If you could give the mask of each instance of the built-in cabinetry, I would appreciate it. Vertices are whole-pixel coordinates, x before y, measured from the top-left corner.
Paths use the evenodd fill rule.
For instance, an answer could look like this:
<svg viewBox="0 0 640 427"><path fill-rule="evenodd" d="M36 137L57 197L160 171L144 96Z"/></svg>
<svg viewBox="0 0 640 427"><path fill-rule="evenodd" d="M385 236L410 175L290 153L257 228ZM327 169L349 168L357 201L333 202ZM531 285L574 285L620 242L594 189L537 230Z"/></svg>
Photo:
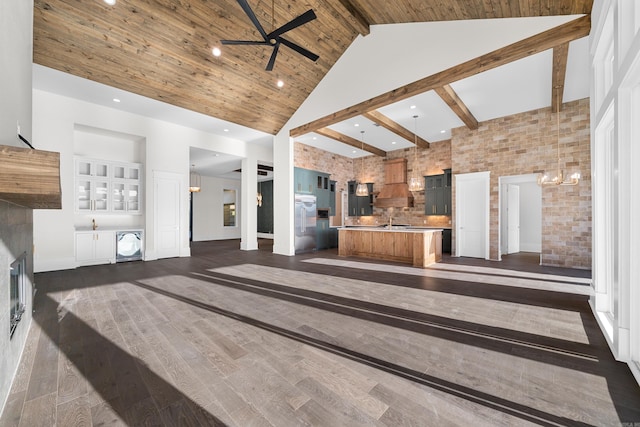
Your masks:
<svg viewBox="0 0 640 427"><path fill-rule="evenodd" d="M349 204L348 216L369 216L373 215L373 183L366 183L369 192L368 196L356 196L357 181L349 181L347 186L348 190L348 206Z"/></svg>
<svg viewBox="0 0 640 427"><path fill-rule="evenodd" d="M102 231L94 230L92 231L76 231L75 236L75 245L76 261L78 265L88 265L110 263L115 262L115 231Z"/></svg>
<svg viewBox="0 0 640 427"><path fill-rule="evenodd" d="M331 180L330 179L329 190L329 215L331 216L335 216L336 214L336 187L337 181Z"/></svg>
<svg viewBox="0 0 640 427"><path fill-rule="evenodd" d="M435 175L430 175L425 177L425 215L451 215L452 181L451 169L445 169L443 174Z"/></svg>
<svg viewBox="0 0 640 427"><path fill-rule="evenodd" d="M445 253L449 253L450 255L452 248L451 249L452 242L452 230L450 229L443 229L442 234L442 252Z"/></svg>
<svg viewBox="0 0 640 427"><path fill-rule="evenodd" d="M80 213L115 213L140 214L142 205L142 185L141 181L142 171L142 164L99 160L81 157L75 157L75 212Z"/></svg>
<svg viewBox="0 0 640 427"><path fill-rule="evenodd" d="M330 187L330 174L322 172L295 167L294 170L294 182L295 180L294 192L300 194L312 194L316 196L316 206L320 209L330 209L331 204L333 203L335 211L335 200L331 200L335 193L332 194Z"/></svg>

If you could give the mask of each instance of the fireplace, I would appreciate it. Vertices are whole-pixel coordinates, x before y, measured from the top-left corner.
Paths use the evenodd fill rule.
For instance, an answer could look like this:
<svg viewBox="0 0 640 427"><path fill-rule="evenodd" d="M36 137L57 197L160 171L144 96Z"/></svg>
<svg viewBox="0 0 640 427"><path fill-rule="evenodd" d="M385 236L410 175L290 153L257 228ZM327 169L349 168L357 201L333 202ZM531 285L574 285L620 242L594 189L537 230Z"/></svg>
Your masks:
<svg viewBox="0 0 640 427"><path fill-rule="evenodd" d="M27 274L26 265L26 252L23 252L10 266L10 329L9 333L11 338L24 313L26 305Z"/></svg>

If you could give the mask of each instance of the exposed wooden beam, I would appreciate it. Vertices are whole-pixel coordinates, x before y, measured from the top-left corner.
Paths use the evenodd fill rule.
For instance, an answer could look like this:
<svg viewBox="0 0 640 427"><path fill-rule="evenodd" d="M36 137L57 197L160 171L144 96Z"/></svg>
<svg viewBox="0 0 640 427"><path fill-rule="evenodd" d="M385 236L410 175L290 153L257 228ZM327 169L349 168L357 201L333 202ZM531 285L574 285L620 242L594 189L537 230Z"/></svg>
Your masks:
<svg viewBox="0 0 640 427"><path fill-rule="evenodd" d="M339 0L333 4L327 1L327 5L333 5L340 16L344 17L348 24L356 30L360 35L367 36L370 32L370 23L359 8L358 8L349 0Z"/></svg>
<svg viewBox="0 0 640 427"><path fill-rule="evenodd" d="M478 122L468 108L449 84L443 85L445 86L434 88L435 91L451 109L465 124L469 129L474 130L478 128Z"/></svg>
<svg viewBox="0 0 640 427"><path fill-rule="evenodd" d="M347 135L342 134L329 128L322 128L314 130L314 132L320 135L333 139L337 141L371 153L381 157L386 157L386 152Z"/></svg>
<svg viewBox="0 0 640 427"><path fill-rule="evenodd" d="M421 148L429 148L429 142L412 132L378 111L375 110L363 113L364 117L376 123L412 143L416 143Z"/></svg>
<svg viewBox="0 0 640 427"><path fill-rule="evenodd" d="M551 104L553 112L559 112L562 107L562 100L564 89L564 85L566 73L566 69L568 54L569 43L564 43L564 44L554 47L553 52L552 90L552 100Z"/></svg>
<svg viewBox="0 0 640 427"><path fill-rule="evenodd" d="M477 74L552 48L588 35L591 27L590 15L587 15L559 26L468 61L396 89L290 130L290 136L296 137L345 120L416 95Z"/></svg>

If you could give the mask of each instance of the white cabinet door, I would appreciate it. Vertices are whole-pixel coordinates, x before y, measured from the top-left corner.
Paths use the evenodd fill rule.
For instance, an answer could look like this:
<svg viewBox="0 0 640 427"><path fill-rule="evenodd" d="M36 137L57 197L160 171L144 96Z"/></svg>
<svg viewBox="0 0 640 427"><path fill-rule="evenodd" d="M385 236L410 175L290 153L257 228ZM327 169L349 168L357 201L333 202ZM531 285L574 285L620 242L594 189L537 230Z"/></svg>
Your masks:
<svg viewBox="0 0 640 427"><path fill-rule="evenodd" d="M102 264L115 262L115 233L112 231L84 231L82 232L76 232L76 261L78 265L85 265Z"/></svg>
<svg viewBox="0 0 640 427"><path fill-rule="evenodd" d="M97 261L105 260L111 262L115 257L115 233L110 231L105 231L101 232L95 232L95 254L94 258Z"/></svg>
<svg viewBox="0 0 640 427"><path fill-rule="evenodd" d="M79 263L84 263L88 261L92 261L95 257L95 252L94 233L76 233L76 261Z"/></svg>

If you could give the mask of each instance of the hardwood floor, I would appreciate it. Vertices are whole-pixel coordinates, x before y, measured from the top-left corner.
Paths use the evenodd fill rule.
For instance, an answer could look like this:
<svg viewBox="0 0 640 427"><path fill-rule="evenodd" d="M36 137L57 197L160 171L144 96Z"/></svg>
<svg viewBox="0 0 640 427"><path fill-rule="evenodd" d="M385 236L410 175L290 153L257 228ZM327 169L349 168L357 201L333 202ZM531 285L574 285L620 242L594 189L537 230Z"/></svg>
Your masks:
<svg viewBox="0 0 640 427"><path fill-rule="evenodd" d="M116 264L37 274L36 307L28 341L10 396L0 420L1 426L97 426L102 425L271 426L588 425L601 426L640 423L640 390L627 366L614 360L587 304L590 272L536 266L536 258L526 254L511 255L500 263L448 257L431 269L353 258L339 258L334 250L287 257L272 254L269 240L261 240L259 251L239 251L239 241L193 243L191 258Z"/></svg>

